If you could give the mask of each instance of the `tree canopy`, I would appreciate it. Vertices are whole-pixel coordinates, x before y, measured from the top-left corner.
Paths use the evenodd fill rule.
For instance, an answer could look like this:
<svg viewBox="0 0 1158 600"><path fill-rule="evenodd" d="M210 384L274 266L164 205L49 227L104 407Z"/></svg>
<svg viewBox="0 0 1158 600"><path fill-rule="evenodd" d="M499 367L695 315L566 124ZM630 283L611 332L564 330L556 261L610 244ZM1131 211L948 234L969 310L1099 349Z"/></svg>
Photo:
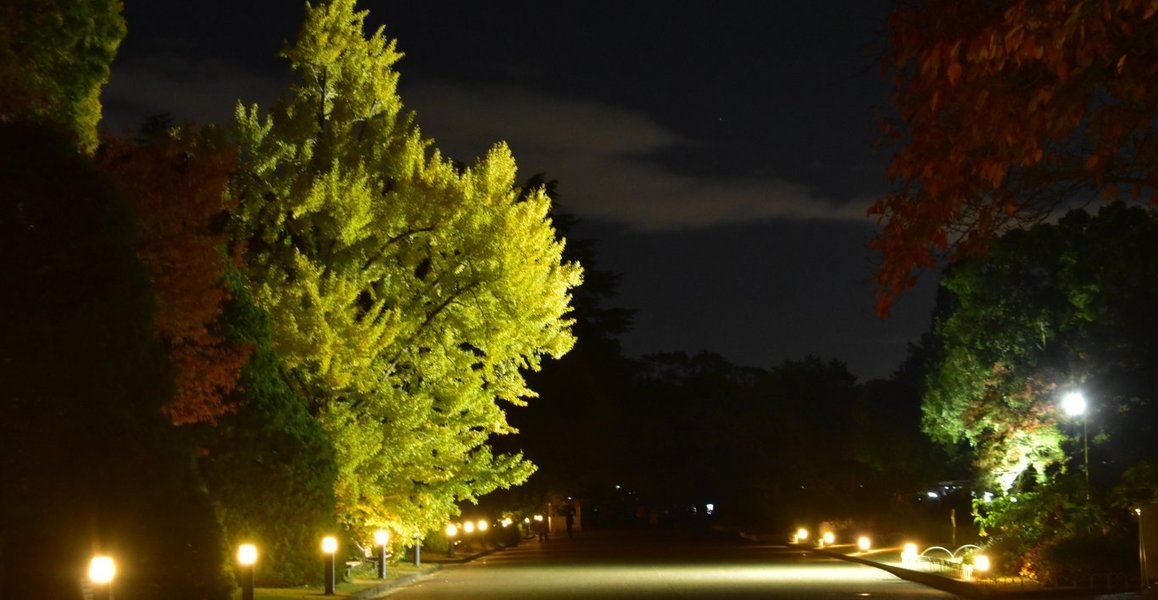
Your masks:
<svg viewBox="0 0 1158 600"><path fill-rule="evenodd" d="M894 297L913 284L916 269L935 266L940 257L982 252L991 239L1010 228L1041 222L1061 207L1098 196L1158 201L1158 90L1152 83L1158 79L1158 5L1146 0L1020 0L1013 2L901 2L890 17L890 49L883 66L894 84L896 115L886 122L885 139L897 148L888 171L897 188L878 200L870 210L885 226L871 244L883 257L877 273L879 314L887 314Z"/></svg>
<svg viewBox="0 0 1158 600"><path fill-rule="evenodd" d="M926 381L923 426L932 437L946 444L967 443L980 481L1000 497L991 505L984 505L985 524L1003 529L1029 546L1084 531L1100 518L1107 530L1115 520L1125 518L1127 508L1158 499L1158 483L1153 466L1158 458L1154 427L1158 402L1152 365L1158 360L1155 341L1158 325L1151 308L1158 297L1158 273L1151 259L1158 250L1158 216L1154 211L1114 202L1093 215L1077 209L1055 224L1010 232L995 242L986 257L963 260L946 270L934 328L933 361ZM1090 403L1082 425L1064 414L1059 403L1065 393L1081 389ZM1088 491L1082 482L1083 426L1088 428L1090 465Z"/></svg>
<svg viewBox="0 0 1158 600"><path fill-rule="evenodd" d="M80 2L73 0L10 0L0 11L0 90L0 123L21 120L35 120L66 133L81 150L91 152L98 145L97 126L101 117L100 93L109 77L111 64L126 29L121 14L122 0L99 0Z"/></svg>
<svg viewBox="0 0 1158 600"><path fill-rule="evenodd" d="M500 403L518 404L531 395L519 370L538 369L542 356L560 356L570 348L569 290L580 282L580 267L561 261L563 241L557 240L548 215L550 201L542 190L524 195L516 184L516 165L506 145L498 144L471 167L459 168L431 147L398 97L395 64L401 55L380 30L364 35L365 12L355 11L353 0L336 0L308 7L300 36L284 53L299 80L267 115L256 106L237 108L241 163L233 189L240 202L234 225L236 240L244 246L245 277L258 304L270 312L274 325L273 345L286 366L287 380L297 387L334 441L338 461L337 499L339 516L351 527L390 526L401 532L433 530L458 509L455 503L525 480L534 467L519 455L493 455L486 442L490 436L511 432Z"/></svg>
<svg viewBox="0 0 1158 600"><path fill-rule="evenodd" d="M201 131L191 126L153 131L140 143L122 139L107 139L97 159L135 212L137 256L149 268L156 307L153 326L166 345L176 381L174 396L162 409L176 425L212 421L238 408L225 402L250 354L252 347L225 340L219 323L229 296L224 279L228 262L223 217L228 207L224 193L236 160L235 153L213 127Z"/></svg>

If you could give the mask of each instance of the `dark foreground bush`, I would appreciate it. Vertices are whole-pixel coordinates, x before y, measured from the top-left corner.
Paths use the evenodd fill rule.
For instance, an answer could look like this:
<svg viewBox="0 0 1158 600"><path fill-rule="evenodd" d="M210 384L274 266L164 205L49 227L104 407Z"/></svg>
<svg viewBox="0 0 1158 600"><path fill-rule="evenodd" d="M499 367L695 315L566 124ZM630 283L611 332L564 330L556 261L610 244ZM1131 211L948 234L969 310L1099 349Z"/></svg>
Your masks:
<svg viewBox="0 0 1158 600"><path fill-rule="evenodd" d="M1058 541L1042 549L1039 560L1040 566L1040 579L1046 583L1086 585L1090 581L1098 582L1105 581L1107 576L1135 575L1130 581L1137 581L1138 563L1137 539L1124 534L1098 535L1090 534Z"/></svg>

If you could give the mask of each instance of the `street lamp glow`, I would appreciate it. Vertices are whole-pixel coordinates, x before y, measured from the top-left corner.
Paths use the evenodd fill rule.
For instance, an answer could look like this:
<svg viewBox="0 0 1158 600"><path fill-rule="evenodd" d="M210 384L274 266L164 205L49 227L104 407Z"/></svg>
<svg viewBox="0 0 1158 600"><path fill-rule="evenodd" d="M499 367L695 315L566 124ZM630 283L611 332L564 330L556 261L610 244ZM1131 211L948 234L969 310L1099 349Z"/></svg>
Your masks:
<svg viewBox="0 0 1158 600"><path fill-rule="evenodd" d="M109 584L114 579L116 572L116 567L115 562L111 557L105 556L95 556L91 559L88 571L88 576L91 582L101 585Z"/></svg>
<svg viewBox="0 0 1158 600"><path fill-rule="evenodd" d="M867 536L860 536L857 543L859 550L864 551L868 551L871 547L871 539Z"/></svg>
<svg viewBox="0 0 1158 600"><path fill-rule="evenodd" d="M988 556L983 554L973 556L973 564L976 571L981 572L987 572L991 566L990 560Z"/></svg>
<svg viewBox="0 0 1158 600"><path fill-rule="evenodd" d="M797 542L803 542L807 540L809 536L809 531L805 528L799 528L796 533L796 538Z"/></svg>
<svg viewBox="0 0 1158 600"><path fill-rule="evenodd" d="M448 524L445 530L446 535L451 538L455 537L458 533L458 529L455 524L451 523L452 524Z"/></svg>
<svg viewBox="0 0 1158 600"><path fill-rule="evenodd" d="M1083 416L1082 422L1083 459L1084 463L1085 488L1085 495L1088 502L1090 495L1090 484L1089 479L1090 475L1089 464L1088 439L1086 417L1084 417L1087 409L1087 403L1083 394L1079 391L1070 391L1062 398L1062 407L1066 414L1072 417L1077 416Z"/></svg>
<svg viewBox="0 0 1158 600"><path fill-rule="evenodd" d="M240 564L244 566L250 566L254 565L257 559L257 551L255 545L251 544L243 544L239 546L237 558Z"/></svg>
<svg viewBox="0 0 1158 600"><path fill-rule="evenodd" d="M1087 402L1081 391L1072 391L1064 395L1062 402L1062 408L1067 415L1072 417L1084 415L1087 409Z"/></svg>
<svg viewBox="0 0 1158 600"><path fill-rule="evenodd" d="M325 536L322 541L322 549L324 553L332 555L337 551L337 546L338 546L336 538L329 536Z"/></svg>
<svg viewBox="0 0 1158 600"><path fill-rule="evenodd" d="M470 534L474 532L475 528L475 524L470 521L466 521L463 525L463 529L466 534Z"/></svg>
<svg viewBox="0 0 1158 600"><path fill-rule="evenodd" d="M824 544L830 545L834 543L835 537L833 532L829 531L824 533L822 537Z"/></svg>
<svg viewBox="0 0 1158 600"><path fill-rule="evenodd" d="M480 533L488 530L489 524L486 520L480 519L477 523L476 527Z"/></svg>
<svg viewBox="0 0 1158 600"><path fill-rule="evenodd" d="M385 546L389 541L389 532L381 529L374 532L374 542L376 546Z"/></svg>

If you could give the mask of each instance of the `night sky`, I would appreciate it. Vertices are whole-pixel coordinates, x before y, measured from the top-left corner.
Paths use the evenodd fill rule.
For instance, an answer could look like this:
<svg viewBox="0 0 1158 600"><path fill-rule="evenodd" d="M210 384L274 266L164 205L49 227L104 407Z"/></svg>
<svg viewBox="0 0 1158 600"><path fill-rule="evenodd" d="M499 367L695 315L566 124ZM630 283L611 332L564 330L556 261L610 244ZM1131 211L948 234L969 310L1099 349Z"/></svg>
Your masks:
<svg viewBox="0 0 1158 600"><path fill-rule="evenodd" d="M888 376L904 359L906 347L928 329L934 289L932 275L899 300L888 320L874 315L872 271L877 257L865 247L877 228L864 211L886 188L887 150L877 149L877 113L888 111L888 88L880 75L879 60L885 44L888 0L674 3L666 2L407 2L362 0L359 4L407 56L399 64L402 102L417 112L418 124L444 153L468 164L498 140L510 144L524 179L537 173L558 181L559 203L583 220L575 236L597 240L601 268L623 274L617 305L637 309L633 330L621 339L629 356L665 351L715 351L739 365L766 367L811 354L841 360L862 380ZM106 127L134 128L148 115L170 112L177 121L229 123L236 100L269 104L290 82L286 65L275 53L298 33L303 4L295 0L198 1L124 0L128 31L104 94Z"/></svg>

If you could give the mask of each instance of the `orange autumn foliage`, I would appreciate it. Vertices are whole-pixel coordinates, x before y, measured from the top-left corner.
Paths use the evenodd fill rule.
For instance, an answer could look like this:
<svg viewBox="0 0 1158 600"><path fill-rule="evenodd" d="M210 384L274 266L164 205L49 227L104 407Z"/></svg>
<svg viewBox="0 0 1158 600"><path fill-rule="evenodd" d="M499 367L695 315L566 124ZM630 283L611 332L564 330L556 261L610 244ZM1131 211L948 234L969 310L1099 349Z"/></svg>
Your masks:
<svg viewBox="0 0 1158 600"><path fill-rule="evenodd" d="M235 151L189 128L151 136L144 144L115 139L104 144L99 160L114 181L118 191L133 208L137 225L137 255L150 271L155 302L154 329L166 344L175 375L174 397L162 408L173 424L212 423L220 416L237 410L224 399L236 385L241 370L248 360L253 347L230 342L216 329L229 296L223 277L228 262L225 232L213 223L228 209L223 193L236 160Z"/></svg>
<svg viewBox="0 0 1158 600"><path fill-rule="evenodd" d="M884 226L871 245L883 258L877 273L877 313L886 316L896 296L913 285L916 270L935 266L940 259L983 252L988 242L1007 229L1043 221L1062 208L1101 198L1129 198L1158 203L1158 17L1158 0L1017 0L1010 2L939 0L898 3L890 18L890 52L885 58L884 71L892 76L897 114L884 125L885 140L897 149L888 171L895 190L877 200L869 212Z"/></svg>

